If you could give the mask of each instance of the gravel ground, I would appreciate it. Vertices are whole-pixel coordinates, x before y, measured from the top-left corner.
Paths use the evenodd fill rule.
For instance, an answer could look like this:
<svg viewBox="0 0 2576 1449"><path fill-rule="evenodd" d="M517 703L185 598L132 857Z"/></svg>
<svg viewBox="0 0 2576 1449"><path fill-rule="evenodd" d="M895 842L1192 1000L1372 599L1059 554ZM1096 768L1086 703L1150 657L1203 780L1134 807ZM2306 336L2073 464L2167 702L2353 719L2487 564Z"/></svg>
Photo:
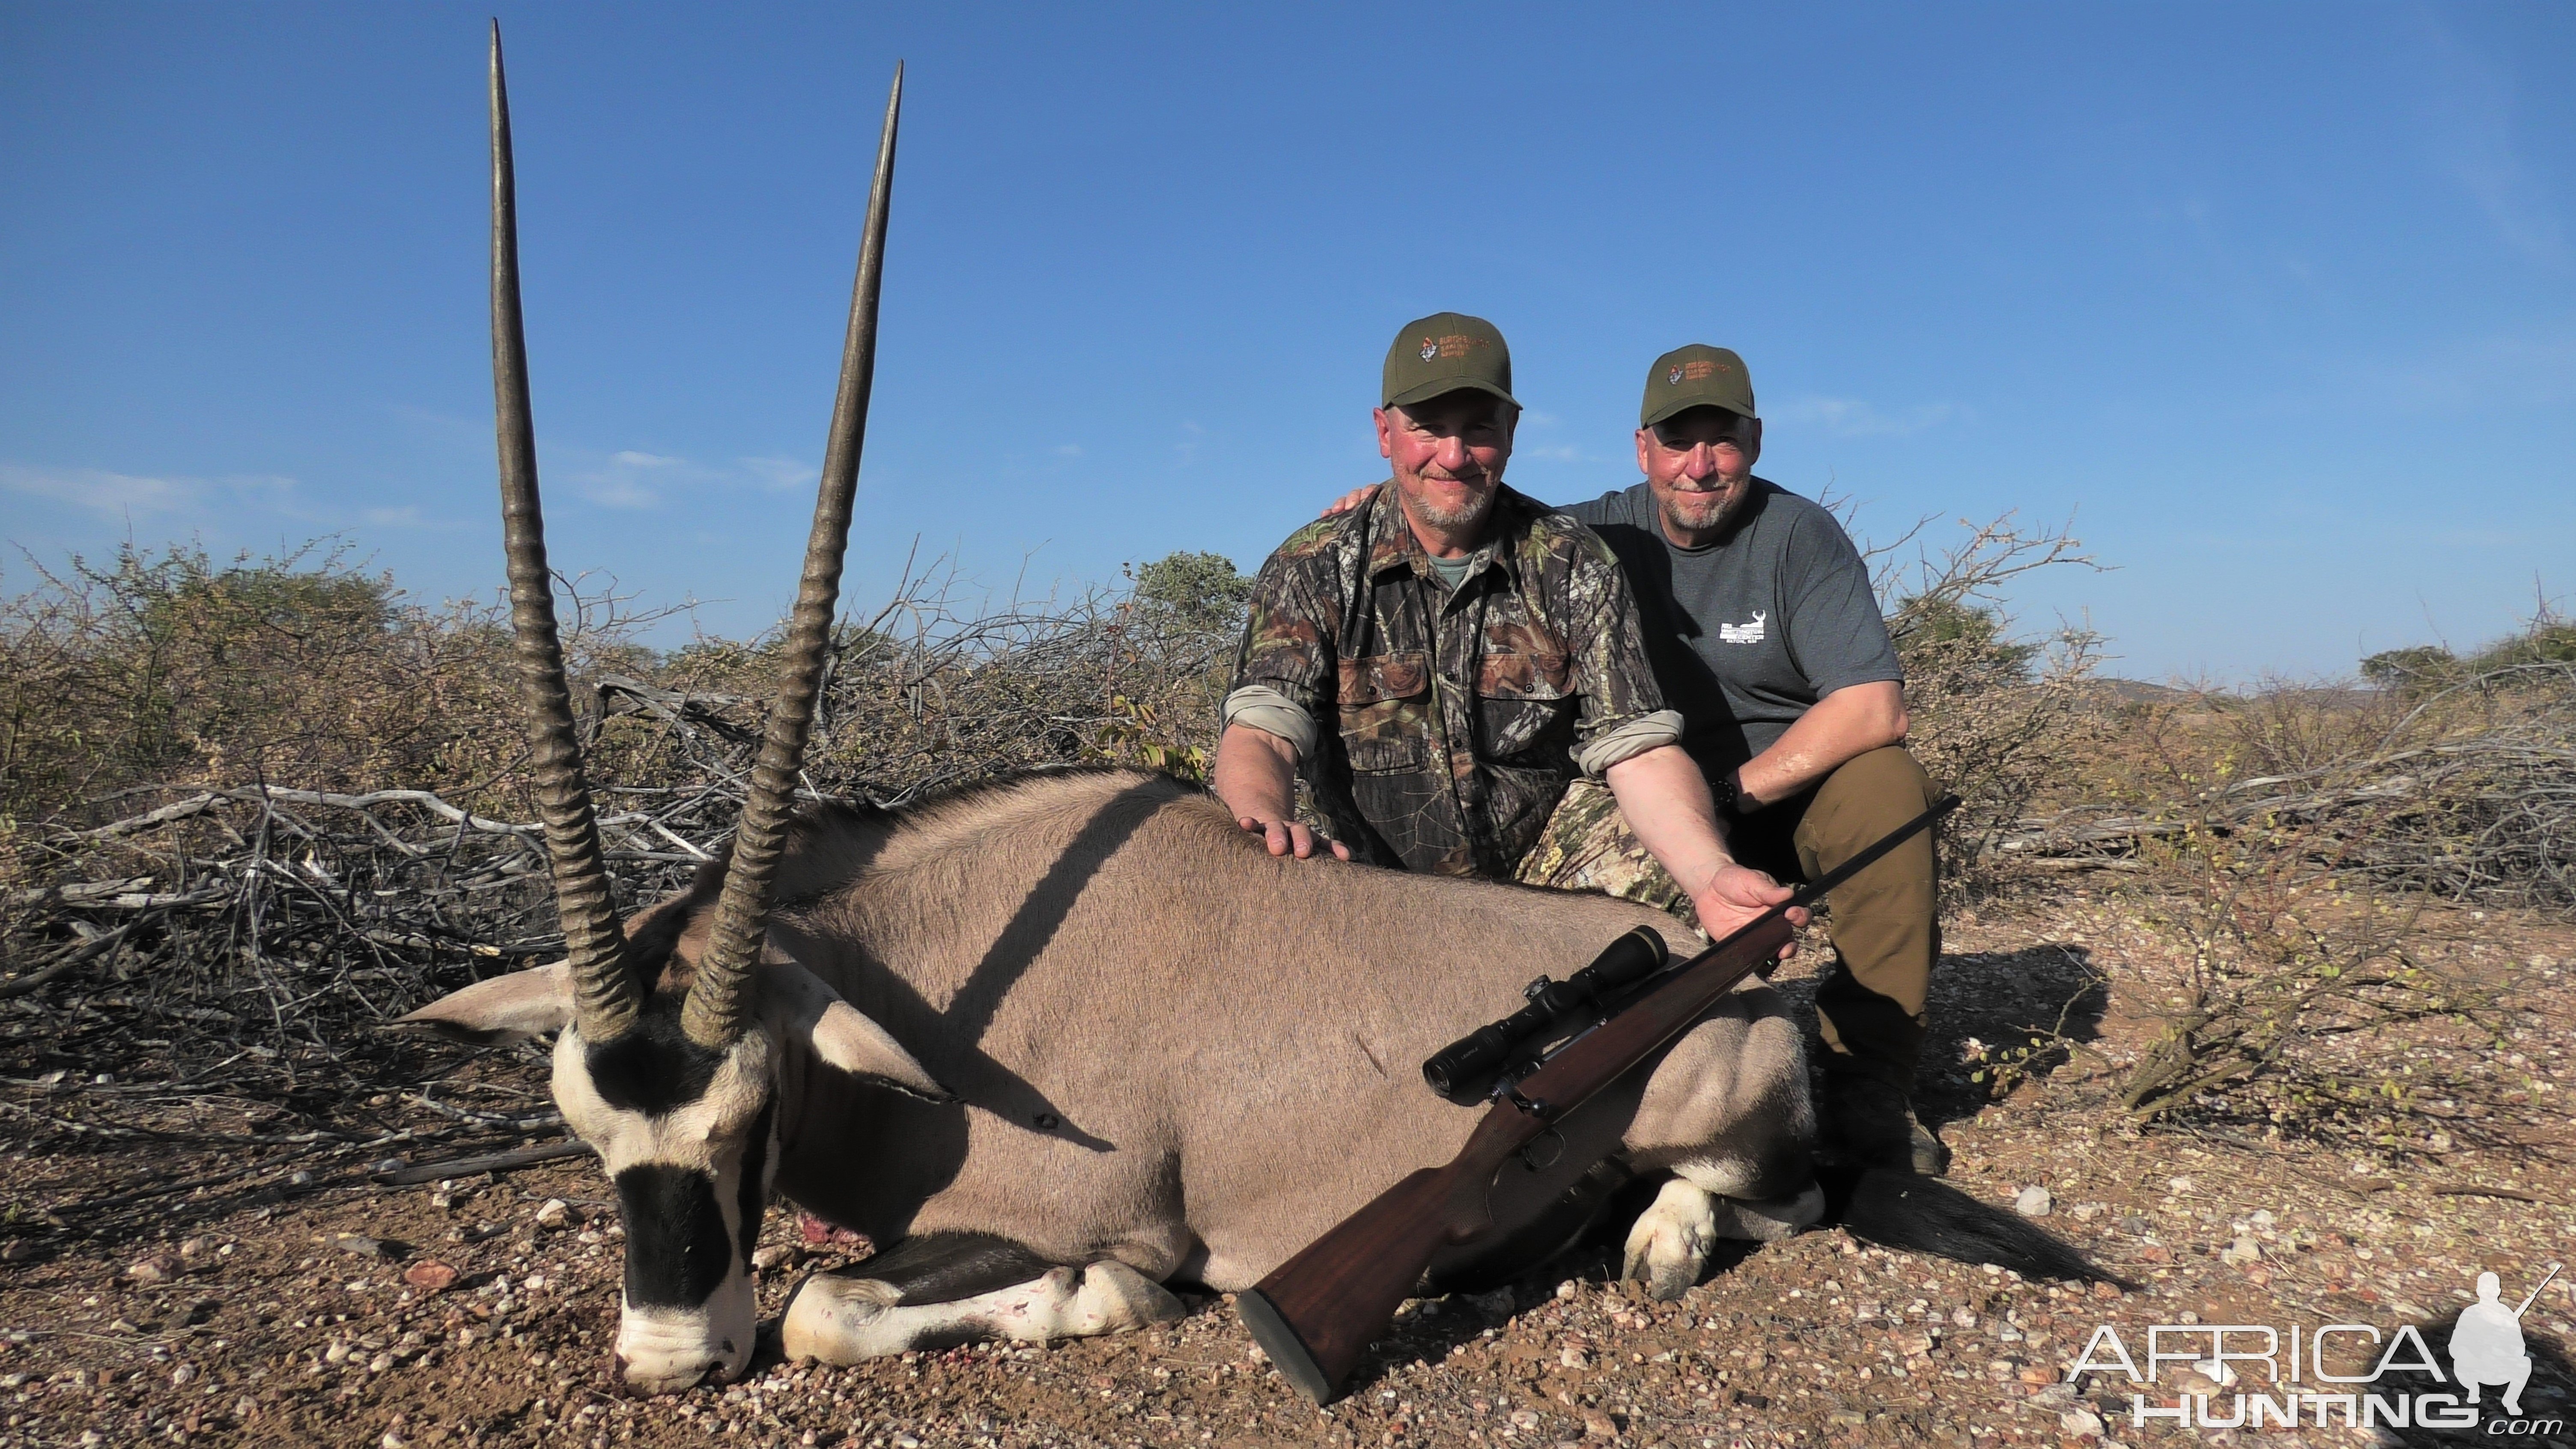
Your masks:
<svg viewBox="0 0 2576 1449"><path fill-rule="evenodd" d="M1528 1446L2231 1443L2252 1433L2133 1422L2130 1385L2116 1373L2065 1379L2100 1327L2113 1327L2143 1364L2151 1324L2416 1324L2437 1354L2480 1269L2497 1270L2514 1302L2576 1243L2576 1186L2561 1109L2557 1141L2425 1155L2208 1132L2130 1132L2077 1061L1991 1102L1968 1076L1966 1040L2055 1014L2100 968L2114 982L2093 1037L2108 1052L2139 1030L2122 1003L2154 980L2159 945L2116 909L2077 901L2050 912L1956 926L1934 1009L1943 1034L1925 1106L1957 1153L1952 1182L1994 1203L2049 1201L2047 1224L2144 1288L2131 1294L2053 1285L1877 1249L1832 1229L1721 1257L1682 1302L1655 1305L1614 1281L1606 1246L1582 1248L1497 1295L1414 1302L1345 1401L1319 1412L1268 1369L1222 1299L1196 1298L1185 1321L1153 1332L1041 1348L977 1345L840 1369L781 1363L768 1348L743 1384L640 1402L611 1392L604 1377L622 1249L603 1181L578 1160L440 1187L387 1189L330 1177L276 1201L175 1198L166 1235L13 1238L0 1263L0 1444L679 1445L983 1446L1256 1444ZM2524 1415L2562 1426L2529 1434L2462 1429L2453 1438L2534 1445L2575 1445L2576 1291L2563 1273L2522 1321L2537 1366ZM856 1260L777 1212L761 1253L770 1314L803 1272ZM69 1201L98 1158L11 1148L10 1202ZM2514 1046L2544 1107L2575 1089L2563 1013ZM2261 1431L2263 1445L2445 1442L2424 1430L2350 1430L2333 1424ZM2551 965L2576 953L2576 931L2526 921L2507 945ZM2167 1362L2158 1389L2211 1392L2222 1418L2234 1393ZM223 1158L172 1153L172 1173L218 1172Z"/></svg>

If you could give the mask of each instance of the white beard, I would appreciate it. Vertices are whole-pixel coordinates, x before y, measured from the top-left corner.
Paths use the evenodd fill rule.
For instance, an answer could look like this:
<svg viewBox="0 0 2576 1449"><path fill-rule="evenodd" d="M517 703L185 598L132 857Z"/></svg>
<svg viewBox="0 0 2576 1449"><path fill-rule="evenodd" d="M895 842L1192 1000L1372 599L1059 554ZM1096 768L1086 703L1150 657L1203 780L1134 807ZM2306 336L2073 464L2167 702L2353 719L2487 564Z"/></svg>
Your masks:
<svg viewBox="0 0 2576 1449"><path fill-rule="evenodd" d="M1448 507L1416 494L1406 492L1404 501L1422 522L1446 530L1474 530L1490 514L1500 486L1499 480L1492 480L1484 493L1462 507Z"/></svg>
<svg viewBox="0 0 2576 1449"><path fill-rule="evenodd" d="M1471 529L1482 522L1490 513L1494 499L1492 494L1488 493L1471 505L1460 509L1449 509L1424 501L1417 501L1414 506L1425 522L1444 529L1457 530Z"/></svg>
<svg viewBox="0 0 2576 1449"><path fill-rule="evenodd" d="M1750 494L1749 480L1745 487L1729 492L1690 492L1675 490L1668 494L1664 507L1679 527L1694 532L1711 530L1723 523Z"/></svg>

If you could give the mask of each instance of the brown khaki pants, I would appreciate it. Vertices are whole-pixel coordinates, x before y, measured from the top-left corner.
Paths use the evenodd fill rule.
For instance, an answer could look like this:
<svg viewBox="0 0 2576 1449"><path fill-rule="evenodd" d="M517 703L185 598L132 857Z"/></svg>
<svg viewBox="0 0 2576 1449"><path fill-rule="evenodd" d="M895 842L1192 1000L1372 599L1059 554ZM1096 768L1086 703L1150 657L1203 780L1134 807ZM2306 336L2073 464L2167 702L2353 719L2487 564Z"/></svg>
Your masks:
<svg viewBox="0 0 2576 1449"><path fill-rule="evenodd" d="M1828 932L1836 958L1815 996L1828 1069L1864 1072L1910 1092L1921 1051L1929 976L1939 953L1936 859L1930 832L1914 837L1831 894ZM1815 879L1928 808L1936 794L1926 774L1902 746L1889 746L1855 757L1802 794L1729 823L1729 846L1739 860L1787 884ZM1605 784L1578 779L1516 875L1522 883L1567 889L1591 889L1664 909L1697 926L1689 898L1635 838Z"/></svg>

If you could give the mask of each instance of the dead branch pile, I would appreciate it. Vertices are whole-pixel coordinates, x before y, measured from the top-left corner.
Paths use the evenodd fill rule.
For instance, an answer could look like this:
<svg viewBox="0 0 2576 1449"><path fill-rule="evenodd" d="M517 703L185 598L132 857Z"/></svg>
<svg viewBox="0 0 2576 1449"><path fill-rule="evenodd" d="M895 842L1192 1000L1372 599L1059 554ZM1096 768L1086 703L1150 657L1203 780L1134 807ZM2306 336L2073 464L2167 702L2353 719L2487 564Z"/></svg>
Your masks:
<svg viewBox="0 0 2576 1449"><path fill-rule="evenodd" d="M333 1027L381 1019L448 985L465 958L515 961L554 950L540 829L526 820L482 813L494 800L517 804L506 775L458 803L430 790L329 791L269 785L129 787L101 803L167 802L92 824L101 804L81 802L46 823L16 828L8 907L37 942L35 971L58 972L95 960L92 937L119 930L120 978L147 977L156 994L262 998L278 1032L324 1047ZM1235 621L1222 613L1198 619L1148 598L1090 596L1067 605L964 614L940 591L910 586L867 625L843 631L830 676L807 781L814 792L894 803L1004 770L1121 761L1198 774ZM609 670L593 675L586 732L613 867L634 899L668 890L724 846L758 728L766 644L705 644L677 654L652 680ZM499 702L473 726L483 735L517 729ZM0 992L20 996L47 983L22 970Z"/></svg>
<svg viewBox="0 0 2576 1449"><path fill-rule="evenodd" d="M250 1048L340 1058L376 1024L478 974L555 949L543 860L519 772L524 749L498 622L481 607L423 608L330 557L223 566L177 551L75 572L18 601L0 641L12 665L0 784L14 819L0 881L9 956L0 1001L103 989L132 1032L168 1039L171 1066L190 1072ZM962 607L954 576L907 577L890 602L838 634L806 777L811 792L895 804L1003 770L1117 761L1203 777L1248 584L1221 557L1179 554L1139 570L1129 589L998 609ZM631 901L668 891L724 846L760 723L776 641L704 641L662 657L635 644L648 617L611 591L567 584L567 654L586 687L585 744L621 889ZM2063 533L2018 531L2002 520L1940 556L1881 571L1918 700L1917 748L1971 797L1967 845L2050 774L2087 642L2069 635L2043 669L1980 603L2016 574L2077 557ZM27 1076L97 1061L105 1042L44 1037L21 1062Z"/></svg>
<svg viewBox="0 0 2576 1449"><path fill-rule="evenodd" d="M2141 899L2142 915L2188 954L2157 1014L2164 1027L2120 1081L2122 1105L2139 1119L2250 1117L2277 1130L2324 1131L2339 1140L2390 1136L2399 1118L2444 1117L2462 1136L2485 1135L2522 1114L2497 1111L2499 1094L2515 1082L2490 1070L2486 1049L2505 1041L2522 1018L2523 972L2510 963L2478 968L2452 922L2428 920L2421 901L2386 896L2316 865L2313 849L2211 835L2194 825L2173 842L2162 872L2166 886ZM2398 1041L2414 1060L2394 1060Z"/></svg>
<svg viewBox="0 0 2576 1449"><path fill-rule="evenodd" d="M364 1170L388 1153L501 1146L560 1128L526 1081L457 1081L413 1095L402 1112L354 1099L372 1082L426 1083L441 1071L416 1045L373 1029L441 989L558 950L542 838L536 826L486 817L421 790L348 794L258 786L202 791L97 827L34 832L27 853L49 858L48 882L11 892L13 978L0 983L11 1096L0 1101L1 1126L52 1152L109 1152L147 1144L221 1152L227 1165L179 1184L274 1190L298 1172ZM625 791L606 818L613 862L634 888L675 883L701 856L681 832L709 833L709 793ZM45 1204L56 1223L96 1231L117 1220L112 1209L150 1210L163 1191L112 1180L74 1202ZM444 1099L467 1087L503 1110L482 1112ZM153 1158L111 1157L154 1180Z"/></svg>
<svg viewBox="0 0 2576 1449"><path fill-rule="evenodd" d="M379 1025L444 991L559 950L542 837L520 787L524 735L489 612L407 607L385 582L337 570L215 566L177 555L86 573L19 602L0 638L10 713L0 719L0 953L0 1147L79 1151L160 1140L263 1154L254 1181L280 1180L316 1153L362 1160L397 1141L504 1145L550 1123L528 1074L463 1084L500 1099L481 1116L434 1095L356 1100L370 1082L428 1081L432 1058ZM957 581L908 579L892 602L840 635L807 778L811 791L894 803L1003 770L1113 761L1200 775L1240 615L1241 584L1222 560L1183 555L1143 569L1130 590L983 611L954 605ZM644 623L612 593L569 585L567 651L585 688L588 756L619 893L633 903L673 890L726 845L765 701L774 641L706 642L661 657L632 643Z"/></svg>
<svg viewBox="0 0 2576 1449"><path fill-rule="evenodd" d="M2558 627L2546 615L2526 633L2418 688L2271 687L2242 697L2184 692L2102 710L2101 753L2062 792L2103 802L2027 817L2001 841L2005 855L2065 868L2118 870L2118 894L2157 935L2186 951L2172 986L2142 987L2135 1003L2163 1021L2156 1040L2123 1075L2121 1101L2135 1117L2252 1125L2410 1151L2520 1134L2537 1151L2534 1087L2515 1044L2531 1035L2536 966L2494 952L2475 906L2563 912L2576 903L2576 660L2535 658L2521 645Z"/></svg>
<svg viewBox="0 0 2576 1449"><path fill-rule="evenodd" d="M2155 858L2149 845L2199 830L2295 850L2311 863L2388 889L2426 892L2458 901L2558 909L2576 906L2576 663L2516 663L2480 672L2417 698L2282 690L2247 701L2197 699L2148 712L2131 727L2169 760L2212 751L2174 738L2193 714L2215 722L2221 757L2175 771L2185 777L2150 810L2123 804L2077 806L2019 820L1999 841L2003 852L2065 868L2147 869ZM2228 778L2241 761L2256 772Z"/></svg>

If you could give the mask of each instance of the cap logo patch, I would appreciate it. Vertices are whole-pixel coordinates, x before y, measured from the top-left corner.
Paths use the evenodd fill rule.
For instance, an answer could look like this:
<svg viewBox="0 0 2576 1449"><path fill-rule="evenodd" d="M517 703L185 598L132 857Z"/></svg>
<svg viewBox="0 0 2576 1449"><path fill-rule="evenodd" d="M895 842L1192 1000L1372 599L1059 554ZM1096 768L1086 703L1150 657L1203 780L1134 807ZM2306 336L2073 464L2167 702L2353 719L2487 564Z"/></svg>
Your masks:
<svg viewBox="0 0 2576 1449"><path fill-rule="evenodd" d="M1679 380L1687 379L1693 381L1703 380L1726 370L1722 364L1707 360L1694 360L1681 364Z"/></svg>
<svg viewBox="0 0 2576 1449"><path fill-rule="evenodd" d="M1667 384L1679 384L1683 378L1683 369L1680 365L1676 365L1667 372Z"/></svg>
<svg viewBox="0 0 2576 1449"><path fill-rule="evenodd" d="M1436 342L1436 354L1443 358L1461 358L1467 356L1474 347L1487 345L1485 339L1463 334L1448 334L1438 338ZM1424 361L1432 360L1433 352L1425 350ZM1426 349L1434 345L1426 339Z"/></svg>
<svg viewBox="0 0 2576 1449"><path fill-rule="evenodd" d="M1441 350L1439 342L1429 337L1425 337L1421 344L1419 355L1422 361L1429 362L1435 359L1439 355Z"/></svg>

